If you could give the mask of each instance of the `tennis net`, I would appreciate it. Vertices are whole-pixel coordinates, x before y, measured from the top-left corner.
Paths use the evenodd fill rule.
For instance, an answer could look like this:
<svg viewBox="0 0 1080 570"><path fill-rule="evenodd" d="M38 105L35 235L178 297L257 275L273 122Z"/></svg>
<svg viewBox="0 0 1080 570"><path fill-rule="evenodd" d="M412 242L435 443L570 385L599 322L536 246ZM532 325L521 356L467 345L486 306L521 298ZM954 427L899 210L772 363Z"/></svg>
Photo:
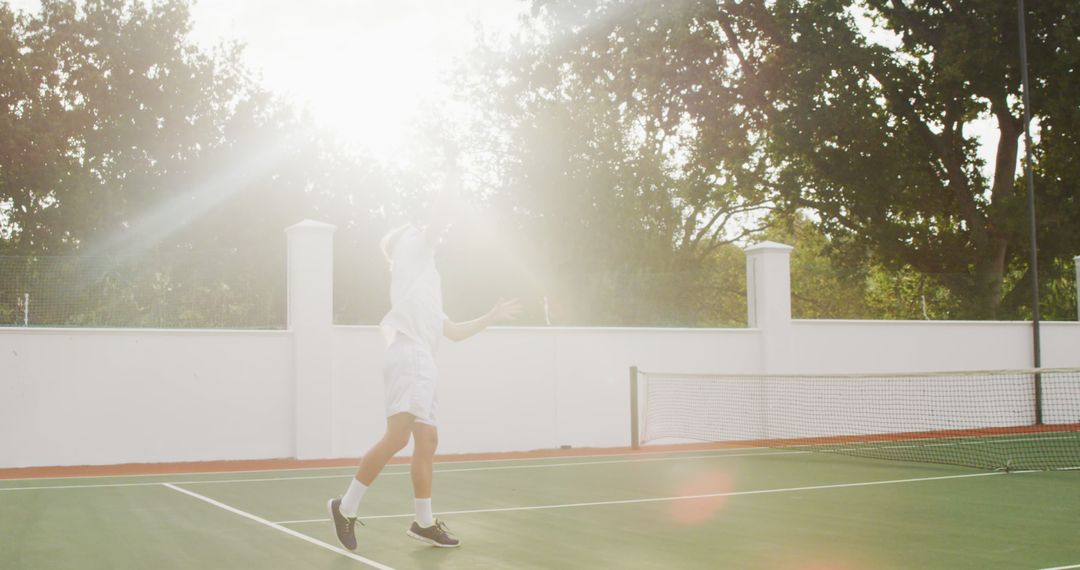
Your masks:
<svg viewBox="0 0 1080 570"><path fill-rule="evenodd" d="M992 470L1051 470L1080 468L1080 368L907 374L807 375L674 374L638 371L631 368L631 424L633 445L652 442L692 440L802 449L892 460L952 464Z"/></svg>

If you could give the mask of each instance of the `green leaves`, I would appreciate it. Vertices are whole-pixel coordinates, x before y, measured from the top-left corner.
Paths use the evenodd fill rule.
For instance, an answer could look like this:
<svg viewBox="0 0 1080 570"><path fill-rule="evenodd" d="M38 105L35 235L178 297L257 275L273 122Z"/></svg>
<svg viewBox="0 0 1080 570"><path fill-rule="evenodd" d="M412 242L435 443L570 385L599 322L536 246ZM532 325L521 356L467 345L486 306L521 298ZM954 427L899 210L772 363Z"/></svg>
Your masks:
<svg viewBox="0 0 1080 570"><path fill-rule="evenodd" d="M753 102L769 120L761 124L762 138L780 166L776 186L780 203L790 210L806 209L814 212L826 234L870 251L875 261L892 270L916 270L950 291L955 301L950 314L962 318L1001 318L1018 315L1020 299L1007 295L1009 267L1022 259L1024 210L1015 206L1020 111L1016 16L1008 3L977 1L950 3L871 0L864 2L781 2L755 13L722 11L717 20L732 19L731 30L767 30L765 57L747 61L739 78L745 90L769 91ZM996 122L999 136L991 177L984 175L974 128L980 118ZM1052 37L1037 25L1031 34L1042 53L1065 50L1076 58L1075 38L1058 47L1044 45ZM1053 2L1038 5L1042 23L1077 10L1075 3ZM1036 103L1036 120L1053 122L1064 113ZM762 36L744 32L737 40L749 50L761 45ZM1078 241L1064 242L1049 234L1047 248L1080 249ZM1043 184L1039 201L1074 208L1055 199ZM1045 78L1048 57L1033 68L1035 76ZM1075 219L1080 210L1065 210Z"/></svg>
<svg viewBox="0 0 1080 570"><path fill-rule="evenodd" d="M609 228L619 244L636 244L620 259L609 251L586 254L620 266L661 271L665 264L704 264L730 236L739 234L737 212L770 204L789 213L810 212L837 258L917 277L920 289L939 288L937 313L955 318L1009 318L1023 316L1025 299L1008 293L1020 283L1011 276L1022 263L1026 245L1022 191L1018 191L1021 116L1015 7L992 0L954 2L881 0L664 2L576 0L534 4L531 35L510 54L500 77L512 77L500 95L512 105L493 106L492 128L515 124L515 179L526 183L505 188L515 196L544 195L547 202L524 200L541 215L570 222L559 232L578 231L572 241L608 239L598 228ZM1080 214L1076 203L1074 161L1080 112L1069 88L1077 81L1077 3L1056 0L1033 5L1029 20L1040 182L1038 204L1046 227L1074 226ZM1047 260L1066 260L1080 248L1075 231L1058 230L1039 233ZM589 205L604 203L605 196L638 197L616 202L588 217ZM979 144L995 145L986 161ZM981 131L995 125L998 137ZM643 242L668 245L644 249ZM572 257L570 247L555 256Z"/></svg>
<svg viewBox="0 0 1080 570"><path fill-rule="evenodd" d="M187 36L191 28L188 0L85 0L46 0L39 14L18 16L0 4L0 156L0 256L54 256L56 267L86 259L101 266L85 283L64 282L73 297L92 291L81 306L61 306L47 319L50 324L148 324L180 326L283 326L282 229L306 217L317 217L337 223L348 239L357 239L357 226L373 244L382 224L372 222L388 188L379 171L368 162L339 150L331 139L258 85L240 60L241 48L231 44L202 50ZM27 281L8 275L0 286L0 305L8 307L30 292L38 316L51 278ZM374 298L380 284L372 282L358 292Z"/></svg>

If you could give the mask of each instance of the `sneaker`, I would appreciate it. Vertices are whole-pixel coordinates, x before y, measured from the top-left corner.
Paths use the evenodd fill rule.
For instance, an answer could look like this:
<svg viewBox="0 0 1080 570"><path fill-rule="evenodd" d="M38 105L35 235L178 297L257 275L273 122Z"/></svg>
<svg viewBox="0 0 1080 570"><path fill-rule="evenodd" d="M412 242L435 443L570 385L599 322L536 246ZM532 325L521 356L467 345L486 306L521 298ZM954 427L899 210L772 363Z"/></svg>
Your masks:
<svg viewBox="0 0 1080 570"><path fill-rule="evenodd" d="M357 547L357 542L354 530L357 519L354 517L346 517L340 513L340 499L331 499L327 506L339 540L343 546L349 550L355 550Z"/></svg>
<svg viewBox="0 0 1080 570"><path fill-rule="evenodd" d="M406 534L413 538L437 547L451 548L460 546L460 540L450 534L445 524L439 520L435 520L435 524L429 527L421 527L415 520Z"/></svg>

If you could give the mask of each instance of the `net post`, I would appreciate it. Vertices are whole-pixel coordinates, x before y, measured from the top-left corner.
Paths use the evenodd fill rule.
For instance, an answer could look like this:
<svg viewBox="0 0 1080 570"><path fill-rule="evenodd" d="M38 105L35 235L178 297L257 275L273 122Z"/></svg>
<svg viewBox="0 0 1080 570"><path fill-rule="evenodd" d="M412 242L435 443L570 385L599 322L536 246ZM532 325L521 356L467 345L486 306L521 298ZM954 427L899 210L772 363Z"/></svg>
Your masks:
<svg viewBox="0 0 1080 570"><path fill-rule="evenodd" d="M1040 369L1037 369L1034 376L1035 406L1035 425L1043 425L1043 401L1042 378L1042 374Z"/></svg>
<svg viewBox="0 0 1080 570"><path fill-rule="evenodd" d="M631 441L631 449L637 449L640 447L639 434L639 418L638 395L638 366L630 366L630 419Z"/></svg>

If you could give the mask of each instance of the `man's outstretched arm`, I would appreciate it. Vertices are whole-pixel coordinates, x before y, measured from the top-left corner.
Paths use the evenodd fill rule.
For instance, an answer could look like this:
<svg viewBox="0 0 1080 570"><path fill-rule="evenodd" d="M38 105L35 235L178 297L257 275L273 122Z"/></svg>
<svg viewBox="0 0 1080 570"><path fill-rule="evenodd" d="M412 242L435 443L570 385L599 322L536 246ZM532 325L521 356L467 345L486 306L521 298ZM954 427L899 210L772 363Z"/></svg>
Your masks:
<svg viewBox="0 0 1080 570"><path fill-rule="evenodd" d="M443 335L453 341L458 342L466 339L499 322L515 319L522 310L522 306L518 299L504 300L500 299L489 312L478 318L463 322L454 322L447 319L443 322Z"/></svg>

